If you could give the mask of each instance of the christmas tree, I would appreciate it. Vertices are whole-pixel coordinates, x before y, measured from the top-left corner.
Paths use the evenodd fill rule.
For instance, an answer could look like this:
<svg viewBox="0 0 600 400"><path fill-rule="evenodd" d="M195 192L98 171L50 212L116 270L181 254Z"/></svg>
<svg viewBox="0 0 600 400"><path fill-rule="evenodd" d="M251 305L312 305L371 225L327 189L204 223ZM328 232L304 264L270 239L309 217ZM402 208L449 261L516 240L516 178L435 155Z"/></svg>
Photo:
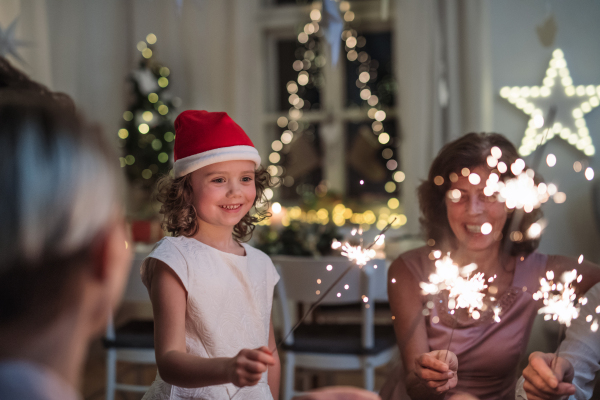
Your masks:
<svg viewBox="0 0 600 400"><path fill-rule="evenodd" d="M121 165L126 171L126 176L133 187L146 193L148 200L151 192L156 186L156 181L162 176L169 173L173 163L172 159L174 138L175 137L173 121L175 108L180 104L181 100L171 96L168 90L170 69L155 60L152 48L158 38L153 34L149 34L145 41L141 41L136 45L141 54L139 65L129 76L128 80L131 84L131 96L128 108L123 114L124 124L118 133L120 146L123 150L123 155L120 159Z"/></svg>

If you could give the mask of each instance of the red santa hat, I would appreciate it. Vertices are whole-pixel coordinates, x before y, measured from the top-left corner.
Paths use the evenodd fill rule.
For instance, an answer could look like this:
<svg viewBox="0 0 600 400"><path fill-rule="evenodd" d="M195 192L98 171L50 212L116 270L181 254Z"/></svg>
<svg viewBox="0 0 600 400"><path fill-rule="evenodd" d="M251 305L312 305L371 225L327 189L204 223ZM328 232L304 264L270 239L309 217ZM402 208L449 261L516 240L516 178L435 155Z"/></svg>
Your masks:
<svg viewBox="0 0 600 400"><path fill-rule="evenodd" d="M174 146L174 176L178 178L205 166L219 162L235 160L246 160L253 161L258 169L261 162L259 154L252 142L242 128L238 125L224 112L214 112L191 110L183 111L176 119L175 124L176 135Z"/></svg>

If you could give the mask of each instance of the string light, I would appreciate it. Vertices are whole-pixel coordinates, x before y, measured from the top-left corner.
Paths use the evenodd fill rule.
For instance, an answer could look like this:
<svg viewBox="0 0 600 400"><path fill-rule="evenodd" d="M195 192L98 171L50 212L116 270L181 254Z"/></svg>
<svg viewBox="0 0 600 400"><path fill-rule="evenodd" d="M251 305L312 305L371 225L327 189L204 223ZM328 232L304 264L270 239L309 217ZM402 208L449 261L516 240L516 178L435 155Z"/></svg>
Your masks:
<svg viewBox="0 0 600 400"><path fill-rule="evenodd" d="M293 133L298 129L305 129L297 122L302 116L302 110L309 103L299 96L299 87L308 85L312 78L308 71L313 62L318 69L324 65L324 56L316 55L309 47L311 36L320 30L319 23L322 17L321 11L317 8L313 8L309 14L311 22L304 25L303 29L297 36L298 42L306 47L303 60L294 60L292 67L298 74L296 80L286 83L286 89L290 95L288 99L291 106L287 116L278 117L277 123L280 128L288 127L290 131L283 132L280 142L284 145L292 143ZM370 56L364 51L357 52L357 48L363 48L366 42L365 37L357 37L354 29L347 29L341 34L344 41L348 60L361 62L357 84L360 89L360 98L372 107L368 112L369 118L374 119L378 125L373 124L373 131L379 142L384 145L389 143L391 139L389 134L381 131L382 123L387 116L384 110L378 109L379 98L368 85L368 82L374 79L377 73L375 68L370 65ZM343 14L345 22L350 22L355 19L355 15L350 9L350 2L342 1L339 5L340 10ZM393 182L387 182L383 188L389 193L395 192L397 185ZM272 165L278 164L282 158L272 155L268 158ZM386 167L393 171L397 169L398 165L397 161L393 163L387 162ZM293 186L293 178L282 176L284 184L287 182ZM395 175L394 180L399 183L405 179L398 179L401 175ZM283 146L279 148L272 148L276 153L283 150ZM392 157L393 154L383 158L388 159ZM314 77L315 81L320 78Z"/></svg>
<svg viewBox="0 0 600 400"><path fill-rule="evenodd" d="M157 35L150 33L143 40L138 42L136 48L141 54L141 67L131 74L131 79L137 86L137 96L133 108L123 113L125 126L118 131L118 137L124 141L118 145L125 148L127 155L118 159L122 167L134 167L125 169L129 178L138 182L142 182L144 188L153 187L154 181L161 173L168 173L170 156L174 135L172 131L164 131L172 125L171 118L167 115L182 102L178 98L163 94L165 89L169 84L167 77L170 73L169 68L159 65L154 59L154 53L151 46L157 43ZM136 163L136 158L141 161Z"/></svg>

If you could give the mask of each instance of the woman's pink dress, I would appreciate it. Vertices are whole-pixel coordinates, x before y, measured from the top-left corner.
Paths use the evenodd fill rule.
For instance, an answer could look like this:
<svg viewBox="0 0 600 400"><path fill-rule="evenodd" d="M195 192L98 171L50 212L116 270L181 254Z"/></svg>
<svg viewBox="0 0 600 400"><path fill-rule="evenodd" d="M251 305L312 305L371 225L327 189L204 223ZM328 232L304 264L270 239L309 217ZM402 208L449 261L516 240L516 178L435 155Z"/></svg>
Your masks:
<svg viewBox="0 0 600 400"><path fill-rule="evenodd" d="M545 273L547 256L534 252L522 260L518 257L512 285L498 301L502 308L500 315L501 321L497 323L493 321L493 312L489 308L479 320L473 320L466 324L457 323L450 346L450 350L458 356L458 384L446 397L457 392L466 392L483 399L515 399L516 368L526 349L534 318L541 304L533 300L532 295L539 287L539 280ZM429 345L431 350L447 350L455 317L448 314L446 308L447 302L443 296L448 292L443 292L433 298L423 295L424 308L427 301L433 300L435 305L429 316L425 317ZM405 253L400 256L410 270L419 281L426 281L434 268L433 262L428 257L431 248L423 247ZM401 365L393 371L381 392L383 400L409 399L404 386L404 375ZM440 319L438 323L432 323L436 316Z"/></svg>

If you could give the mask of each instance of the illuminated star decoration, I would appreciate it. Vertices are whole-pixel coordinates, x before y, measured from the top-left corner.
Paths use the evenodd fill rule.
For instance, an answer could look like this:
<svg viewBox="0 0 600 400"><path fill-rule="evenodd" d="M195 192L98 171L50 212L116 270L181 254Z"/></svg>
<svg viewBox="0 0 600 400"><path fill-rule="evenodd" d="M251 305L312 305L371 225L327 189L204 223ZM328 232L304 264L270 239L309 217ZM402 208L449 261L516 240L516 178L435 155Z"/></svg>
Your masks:
<svg viewBox="0 0 600 400"><path fill-rule="evenodd" d="M594 156L595 150L584 116L600 104L600 86L588 85L589 86L580 85L575 87L561 49L556 49L550 62L542 86L503 87L500 92L501 97L505 98L530 117L519 151L522 156L526 156L530 154L540 145L558 135L588 156ZM548 127L544 127L544 117L553 106L557 107L556 121L545 136Z"/></svg>
<svg viewBox="0 0 600 400"><path fill-rule="evenodd" d="M22 63L25 63L24 59L18 54L18 47L26 46L27 42L15 38L15 31L18 18L15 18L5 30L0 27L0 57L6 57L7 55L11 55Z"/></svg>

